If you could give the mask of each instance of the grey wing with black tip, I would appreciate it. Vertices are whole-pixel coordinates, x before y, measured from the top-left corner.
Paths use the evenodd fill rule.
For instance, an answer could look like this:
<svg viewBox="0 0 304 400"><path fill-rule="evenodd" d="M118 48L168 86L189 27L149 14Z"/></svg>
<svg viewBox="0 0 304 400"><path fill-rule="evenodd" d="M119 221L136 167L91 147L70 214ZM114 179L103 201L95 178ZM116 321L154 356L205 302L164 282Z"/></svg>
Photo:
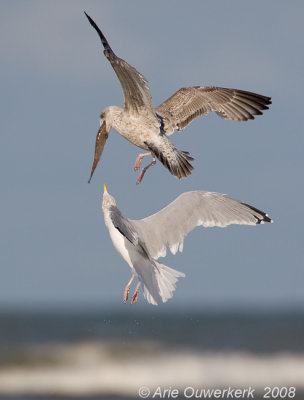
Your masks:
<svg viewBox="0 0 304 400"><path fill-rule="evenodd" d="M185 192L167 206L158 212L146 218L136 221L132 220L137 232L144 241L151 256L156 259L166 255L166 246L168 246L174 255L178 250L182 251L183 247L183 242L186 235L197 226L210 227L216 226L221 227L225 227L231 224L254 225L266 222L272 222L266 213L246 204L222 194L214 192L199 191Z"/></svg>
<svg viewBox="0 0 304 400"><path fill-rule="evenodd" d="M215 87L206 87L197 86L193 87L185 87L180 89L156 108L156 113L163 118L164 128L167 135L172 134L176 128L179 132L187 127L193 120L208 113L213 111L223 118L235 121L246 121L249 119L254 119L254 115L261 115L263 110L267 110L270 103L271 105L271 98L266 96L246 91L234 89Z"/></svg>
<svg viewBox="0 0 304 400"><path fill-rule="evenodd" d="M109 209L109 214L113 224L118 231L131 243L137 248L139 252L140 252L147 257L150 258L149 254L145 245L142 239L140 238L135 226L134 226L133 222L126 218L117 207L112 205Z"/></svg>
<svg viewBox="0 0 304 400"><path fill-rule="evenodd" d="M111 64L121 84L124 95L125 109L129 111L138 112L143 108L154 116L155 114L153 105L146 78L133 67L122 59L116 56L105 37L97 25L90 16L85 13L90 23L97 32L104 47L104 54Z"/></svg>

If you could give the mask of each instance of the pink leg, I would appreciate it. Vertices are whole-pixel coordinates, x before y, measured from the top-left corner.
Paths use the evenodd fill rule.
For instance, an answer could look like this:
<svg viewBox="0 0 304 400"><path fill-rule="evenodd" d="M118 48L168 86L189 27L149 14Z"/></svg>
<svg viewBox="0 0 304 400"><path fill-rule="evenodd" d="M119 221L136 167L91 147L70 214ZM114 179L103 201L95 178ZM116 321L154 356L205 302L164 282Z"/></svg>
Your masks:
<svg viewBox="0 0 304 400"><path fill-rule="evenodd" d="M139 154L136 160L134 165L134 169L135 171L139 169L142 161L143 157L150 155L151 155L151 152L147 152L149 153L143 153Z"/></svg>
<svg viewBox="0 0 304 400"><path fill-rule="evenodd" d="M144 175L148 169L152 166L156 164L156 160L154 154L153 156L153 161L148 165L142 169L137 179L136 184L139 184L142 180Z"/></svg>
<svg viewBox="0 0 304 400"><path fill-rule="evenodd" d="M134 292L132 299L131 304L135 304L137 302L139 291L139 289L141 282L138 282L138 283Z"/></svg>
<svg viewBox="0 0 304 400"><path fill-rule="evenodd" d="M124 291L123 302L125 303L127 302L130 289L130 286L132 282L136 276L137 275L133 274L130 280L126 286Z"/></svg>

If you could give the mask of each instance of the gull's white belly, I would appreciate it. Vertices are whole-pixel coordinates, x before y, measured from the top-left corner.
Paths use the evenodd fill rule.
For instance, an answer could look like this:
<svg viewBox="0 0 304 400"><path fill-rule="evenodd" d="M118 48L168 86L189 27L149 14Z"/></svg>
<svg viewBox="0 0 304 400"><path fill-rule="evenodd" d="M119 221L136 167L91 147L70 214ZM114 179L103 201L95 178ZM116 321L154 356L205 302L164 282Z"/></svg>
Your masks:
<svg viewBox="0 0 304 400"><path fill-rule="evenodd" d="M131 243L115 228L113 224L112 224L107 228L109 229L109 233L114 246L123 259L127 262L131 269L134 271L133 267L133 263L131 259L132 255L134 256L136 251Z"/></svg>

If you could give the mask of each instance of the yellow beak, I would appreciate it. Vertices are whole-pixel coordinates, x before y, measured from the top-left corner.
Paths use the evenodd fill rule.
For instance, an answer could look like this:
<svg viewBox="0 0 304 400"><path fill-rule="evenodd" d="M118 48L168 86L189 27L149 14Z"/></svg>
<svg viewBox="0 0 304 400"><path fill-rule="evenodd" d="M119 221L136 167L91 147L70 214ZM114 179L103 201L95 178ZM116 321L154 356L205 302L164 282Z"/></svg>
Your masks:
<svg viewBox="0 0 304 400"><path fill-rule="evenodd" d="M104 186L104 192L107 192L107 188L105 183Z"/></svg>

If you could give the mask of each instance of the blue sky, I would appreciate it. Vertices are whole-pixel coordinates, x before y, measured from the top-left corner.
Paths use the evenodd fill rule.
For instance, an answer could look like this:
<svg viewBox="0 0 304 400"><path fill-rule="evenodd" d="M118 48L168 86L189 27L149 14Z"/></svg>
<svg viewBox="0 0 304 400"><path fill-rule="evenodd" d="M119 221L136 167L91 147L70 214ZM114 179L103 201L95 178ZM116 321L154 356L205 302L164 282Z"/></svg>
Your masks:
<svg viewBox="0 0 304 400"><path fill-rule="evenodd" d="M0 174L1 186L0 230L1 252L0 306L52 307L121 305L122 291L130 276L130 270L114 249L104 224L100 205L104 182L125 215L131 218L142 218L162 208L184 191L199 189L222 192L268 212L276 223L261 226L197 229L185 239L184 252L161 260L166 264L186 273L186 279L180 280L173 299L162 307L192 306L207 307L303 307L303 155L303 33L304 4L300 1L230 1L99 1L23 1L2 1L0 18L1 68ZM181 134L177 133L170 138L179 149L189 151L195 159L192 177L178 181L159 163L149 171L141 185L135 185L137 175L132 168L139 150L112 130L101 160L91 184L87 183L91 166L100 111L109 105L123 105L123 96L117 77L103 54L98 37L83 14L84 10L98 23L115 52L147 77L154 103L158 105L182 86L211 85L244 89L271 96L274 104L264 115L246 123L235 123L210 115L195 121ZM151 307L140 296L141 307Z"/></svg>

